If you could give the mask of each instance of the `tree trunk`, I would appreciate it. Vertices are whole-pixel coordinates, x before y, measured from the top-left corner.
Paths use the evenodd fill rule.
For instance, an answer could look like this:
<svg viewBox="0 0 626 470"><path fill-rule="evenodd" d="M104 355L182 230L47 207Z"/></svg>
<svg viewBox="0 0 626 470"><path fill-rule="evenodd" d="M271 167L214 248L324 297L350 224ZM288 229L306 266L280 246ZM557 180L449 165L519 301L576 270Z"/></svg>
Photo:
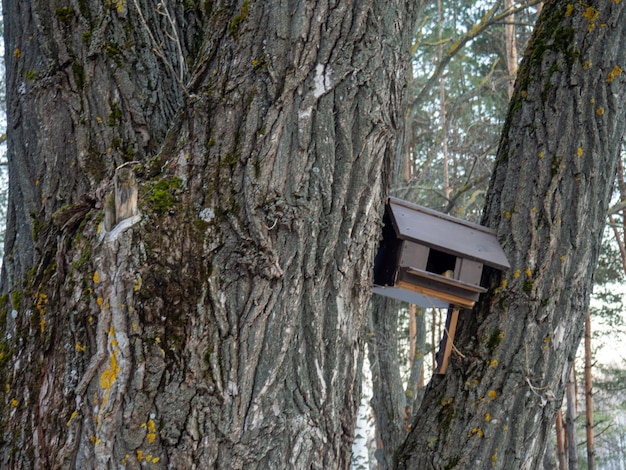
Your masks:
<svg viewBox="0 0 626 470"><path fill-rule="evenodd" d="M578 470L578 460L576 427L575 422L577 417L576 394L576 380L575 369L572 363L566 388L566 401L567 405L566 410L567 417L566 422L567 447L568 461L568 470Z"/></svg>
<svg viewBox="0 0 626 470"><path fill-rule="evenodd" d="M561 403L567 378L582 332L610 193L625 126L626 76L622 72L623 51L626 46L626 2L601 1L594 7L558 0L546 3L518 74L515 92L504 128L482 223L495 229L513 268L507 272L486 274L490 287L472 312L461 312L455 344L465 358L453 357L447 375L431 380L411 432L399 455L399 468L499 468L538 469L555 415Z"/></svg>
<svg viewBox="0 0 626 470"><path fill-rule="evenodd" d="M516 35L515 18L515 14L513 13L507 17L505 27L505 41L506 55L507 71L510 78L507 85L508 98L511 99L513 95L515 79L515 74L517 70L518 57ZM514 0L505 0L504 5L506 10L512 10L514 7Z"/></svg>
<svg viewBox="0 0 626 470"><path fill-rule="evenodd" d="M370 330L372 334L368 344L369 357L372 379L372 407L374 414L379 445L375 454L380 469L392 469L394 453L407 436L405 421L405 400L403 384L401 379L397 354L398 349L397 338L399 301L375 295L372 300L372 322Z"/></svg>
<svg viewBox="0 0 626 470"><path fill-rule="evenodd" d="M410 338L411 342L410 349L410 363L409 368L410 372L405 392L405 396L406 406L405 411L406 427L409 428L413 417L419 406L421 399L420 387L423 387L424 373L424 365L426 333L425 313L425 309L418 308L414 305L410 305L409 312L411 325Z"/></svg>
<svg viewBox="0 0 626 470"><path fill-rule="evenodd" d="M593 398L592 373L591 331L590 311L588 311L585 320L585 334L584 338L585 350L585 391L586 439L587 461L587 470L595 470L595 454L593 420Z"/></svg>
<svg viewBox="0 0 626 470"><path fill-rule="evenodd" d="M567 466L565 436L562 411L563 410L559 409L556 416L555 426L556 430L556 438L557 450L559 466L559 470L567 470Z"/></svg>
<svg viewBox="0 0 626 470"><path fill-rule="evenodd" d="M7 62L10 190L9 219L2 279L0 454L1 468L139 468L148 462L160 468L348 468L359 400L362 330L369 302L373 253L377 243L381 210L401 114L415 10L414 2L352 0L331 6L323 2L148 2L144 0L33 2L4 1Z"/></svg>

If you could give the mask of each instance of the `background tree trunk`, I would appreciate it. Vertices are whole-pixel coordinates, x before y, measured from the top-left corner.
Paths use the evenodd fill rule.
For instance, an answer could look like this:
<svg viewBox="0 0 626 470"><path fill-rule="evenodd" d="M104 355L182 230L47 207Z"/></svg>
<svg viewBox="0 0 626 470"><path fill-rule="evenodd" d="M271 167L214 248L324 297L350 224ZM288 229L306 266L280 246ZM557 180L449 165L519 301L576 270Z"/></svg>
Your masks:
<svg viewBox="0 0 626 470"><path fill-rule="evenodd" d="M547 444L549 431L562 400L565 383L582 333L611 188L625 126L626 91L622 50L626 45L626 4L606 0L587 6L558 1L546 3L518 74L515 92L506 122L489 191L483 222L496 230L513 268L506 274L489 276L490 288L472 312L461 312L456 344L466 359L453 357L447 376L432 380L408 438L399 455L399 468L538 468Z"/></svg>
<svg viewBox="0 0 626 470"><path fill-rule="evenodd" d="M578 461L576 425L575 421L577 417L576 382L575 367L574 369L573 363L569 373L566 389L566 425L568 464L568 470L578 470Z"/></svg>
<svg viewBox="0 0 626 470"><path fill-rule="evenodd" d="M360 336L369 301L371 264L379 230L380 211L394 151L409 63L408 51L415 13L413 2L351 1L331 6L323 2L222 2L70 1L66 3L38 1L4 3L7 62L10 189L9 220L2 280L1 362L0 465L4 468L138 468L147 462L162 468L348 468L358 402L363 344Z"/></svg>
<svg viewBox="0 0 626 470"><path fill-rule="evenodd" d="M380 469L390 469L393 465L393 457L395 452L407 435L405 416L405 393L399 367L397 334L399 301L381 296L372 296L372 324L370 329L372 333L368 345L368 354L372 376L372 409L375 417L377 440L379 444L375 454Z"/></svg>
<svg viewBox="0 0 626 470"><path fill-rule="evenodd" d="M591 339L591 328L590 311L588 311L585 320L585 333L584 337L585 353L585 366L584 370L585 386L585 410L586 424L585 422L586 436L587 466L587 470L595 470L595 456L594 435L593 402L592 362Z"/></svg>
<svg viewBox="0 0 626 470"><path fill-rule="evenodd" d="M556 441L558 458L559 466L559 470L567 470L567 465L565 436L565 432L563 424L563 416L562 411L563 410L559 409L556 416L555 426L556 430Z"/></svg>

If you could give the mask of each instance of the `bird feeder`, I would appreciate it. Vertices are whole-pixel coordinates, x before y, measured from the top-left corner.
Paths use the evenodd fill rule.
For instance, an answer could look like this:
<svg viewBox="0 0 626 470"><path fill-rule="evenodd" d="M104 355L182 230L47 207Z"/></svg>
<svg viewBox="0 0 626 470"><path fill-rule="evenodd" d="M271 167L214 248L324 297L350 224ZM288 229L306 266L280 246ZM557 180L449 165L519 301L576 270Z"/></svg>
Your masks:
<svg viewBox="0 0 626 470"><path fill-rule="evenodd" d="M481 293L486 291L481 282L484 265L504 271L510 267L494 230L395 198L389 198L384 215L383 235L374 264L374 293L412 303L423 307L450 308L447 325L447 335L450 341L444 340L446 348L451 349L459 308L473 308ZM445 367L440 366L439 373L445 373ZM444 353L445 366L449 356Z"/></svg>

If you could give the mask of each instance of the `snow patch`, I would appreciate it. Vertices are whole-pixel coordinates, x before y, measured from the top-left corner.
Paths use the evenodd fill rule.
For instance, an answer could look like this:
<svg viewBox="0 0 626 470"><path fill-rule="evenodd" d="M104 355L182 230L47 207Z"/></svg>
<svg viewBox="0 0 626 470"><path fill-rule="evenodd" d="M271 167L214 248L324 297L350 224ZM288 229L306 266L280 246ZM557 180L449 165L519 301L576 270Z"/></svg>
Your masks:
<svg viewBox="0 0 626 470"><path fill-rule="evenodd" d="M325 70L325 67L321 64L317 64L316 69L316 74L314 78L314 88L313 92L316 99L327 93L332 87L332 82L331 77L332 73L331 69Z"/></svg>

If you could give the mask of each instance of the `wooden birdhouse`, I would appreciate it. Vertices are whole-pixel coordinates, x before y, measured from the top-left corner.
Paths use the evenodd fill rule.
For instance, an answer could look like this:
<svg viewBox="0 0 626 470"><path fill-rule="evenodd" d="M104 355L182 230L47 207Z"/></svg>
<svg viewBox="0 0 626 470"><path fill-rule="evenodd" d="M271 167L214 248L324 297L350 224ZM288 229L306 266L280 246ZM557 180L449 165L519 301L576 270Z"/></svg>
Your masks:
<svg viewBox="0 0 626 470"><path fill-rule="evenodd" d="M501 270L511 268L493 230L395 198L389 198L384 215L383 237L375 261L374 275L375 293L426 307L446 307L450 305L466 308L473 307L480 294L487 290L480 285L484 264Z"/></svg>
<svg viewBox="0 0 626 470"><path fill-rule="evenodd" d="M389 198L385 209L383 235L374 264L374 293L412 303L423 307L450 308L446 333L449 339L444 357L443 371L440 363L439 373L444 373L454 335L459 308L472 308L482 292L486 291L481 282L484 265L504 271L510 266L493 230L395 198Z"/></svg>

